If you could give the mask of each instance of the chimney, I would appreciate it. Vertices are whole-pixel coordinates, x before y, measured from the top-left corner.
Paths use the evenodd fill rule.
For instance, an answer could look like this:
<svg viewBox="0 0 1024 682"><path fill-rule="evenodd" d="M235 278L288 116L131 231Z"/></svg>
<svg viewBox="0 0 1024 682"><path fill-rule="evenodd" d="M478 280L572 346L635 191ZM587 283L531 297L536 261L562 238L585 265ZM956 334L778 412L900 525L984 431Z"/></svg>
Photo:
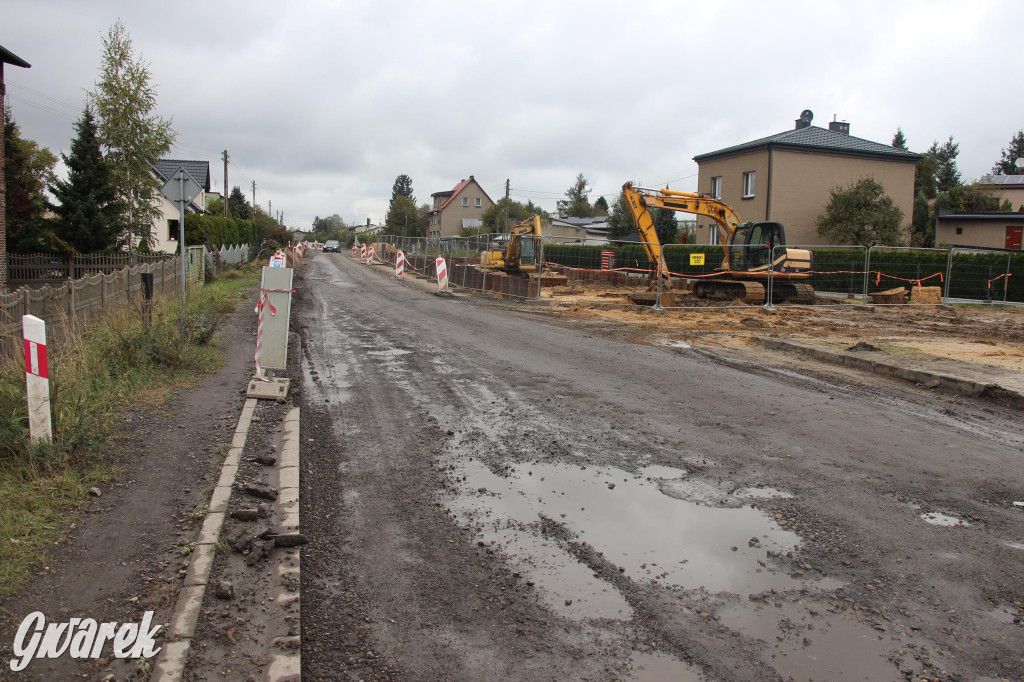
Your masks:
<svg viewBox="0 0 1024 682"><path fill-rule="evenodd" d="M371 227L371 219L369 218L367 218L366 223L367 228Z"/></svg>
<svg viewBox="0 0 1024 682"><path fill-rule="evenodd" d="M846 135L850 135L850 124L847 122L842 122L836 121L837 118L834 114L834 120L829 123L829 130L835 132Z"/></svg>

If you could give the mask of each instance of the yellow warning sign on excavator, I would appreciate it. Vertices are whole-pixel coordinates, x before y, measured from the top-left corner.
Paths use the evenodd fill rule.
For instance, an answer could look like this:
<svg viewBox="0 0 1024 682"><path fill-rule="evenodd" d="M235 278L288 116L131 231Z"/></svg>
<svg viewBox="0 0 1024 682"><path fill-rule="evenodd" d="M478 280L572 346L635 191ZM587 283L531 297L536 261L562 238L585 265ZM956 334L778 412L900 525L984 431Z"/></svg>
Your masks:
<svg viewBox="0 0 1024 682"><path fill-rule="evenodd" d="M703 266L705 263L705 254L701 253L690 253L690 266Z"/></svg>

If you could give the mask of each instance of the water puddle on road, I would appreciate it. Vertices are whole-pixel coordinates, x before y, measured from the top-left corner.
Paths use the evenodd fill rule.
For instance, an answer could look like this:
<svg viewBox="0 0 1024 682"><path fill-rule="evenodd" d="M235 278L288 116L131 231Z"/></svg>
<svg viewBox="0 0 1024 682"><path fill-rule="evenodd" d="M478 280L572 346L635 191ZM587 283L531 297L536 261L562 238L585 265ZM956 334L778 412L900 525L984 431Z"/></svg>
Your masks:
<svg viewBox="0 0 1024 682"><path fill-rule="evenodd" d="M970 526L970 523L956 517L936 512L920 514L920 518L926 522L933 525L948 527L965 527Z"/></svg>
<svg viewBox="0 0 1024 682"><path fill-rule="evenodd" d="M627 679L631 682L705 682L706 678L701 675L697 668L667 655L658 653L635 653L631 658L632 669L630 675Z"/></svg>
<svg viewBox="0 0 1024 682"><path fill-rule="evenodd" d="M576 614L628 617L629 609L617 592L567 552L557 540L539 535L542 516L563 525L576 542L585 542L635 582L667 587L747 594L753 592L794 589L808 585L768 568L767 551L784 553L798 547L800 536L782 529L763 512L748 506L725 508L707 506L664 494L659 487L667 476L685 477L685 471L658 467L642 470L638 476L614 468L548 464L518 464L497 475L479 461L460 461L447 471L459 491L448 505L462 524L474 526L484 541L517 565L526 565L536 584L549 594L550 603L564 613L563 604Z"/></svg>
<svg viewBox="0 0 1024 682"><path fill-rule="evenodd" d="M788 680L859 680L872 681L899 680L903 678L888 659L899 647L898 641L867 626L833 613L823 613L804 604L760 605L752 608L750 604L741 604L720 610L719 617L724 625L743 634L763 641L767 646L761 658Z"/></svg>

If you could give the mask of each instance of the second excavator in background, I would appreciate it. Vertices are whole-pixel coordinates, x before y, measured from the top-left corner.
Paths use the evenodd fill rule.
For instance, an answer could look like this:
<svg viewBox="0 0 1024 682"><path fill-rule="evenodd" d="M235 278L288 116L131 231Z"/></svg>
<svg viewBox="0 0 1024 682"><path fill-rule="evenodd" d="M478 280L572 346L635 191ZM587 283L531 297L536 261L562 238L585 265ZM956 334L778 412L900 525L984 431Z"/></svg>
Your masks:
<svg viewBox="0 0 1024 682"><path fill-rule="evenodd" d="M481 266L488 270L500 270L513 275L521 275L531 273L541 274L542 266L539 260L541 249L541 218L539 214L534 215L518 223L509 230L507 240L503 251L481 251Z"/></svg>
<svg viewBox="0 0 1024 682"><path fill-rule="evenodd" d="M626 202L648 257L655 266L663 290L672 289L673 284L650 210L656 208L709 217L716 224L724 255L722 264L711 277L692 279L692 293L698 297L741 300L749 304L763 304L767 299L766 284L771 273L772 278L772 302L814 303L814 289L807 281L811 275L811 254L810 250L786 247L784 228L781 223L771 221L757 222L743 222L737 212L725 203L710 195L674 191L666 189L654 190L634 187L631 182L622 186Z"/></svg>

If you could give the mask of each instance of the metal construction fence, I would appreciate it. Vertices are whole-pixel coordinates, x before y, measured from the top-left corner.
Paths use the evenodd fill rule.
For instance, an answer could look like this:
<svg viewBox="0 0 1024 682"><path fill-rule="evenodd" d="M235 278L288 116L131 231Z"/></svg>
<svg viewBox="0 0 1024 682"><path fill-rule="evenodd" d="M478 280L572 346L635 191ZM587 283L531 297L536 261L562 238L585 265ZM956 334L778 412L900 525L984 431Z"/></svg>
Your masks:
<svg viewBox="0 0 1024 682"><path fill-rule="evenodd" d="M726 250L718 245L666 245L662 248L672 287L659 278L642 242L611 242L607 244L566 243L562 238L520 236L521 243L533 245L524 252L524 265L540 262L545 276L539 279L531 272L511 273L490 267L480 254L485 251L502 253L510 235L501 233L452 238L378 237L378 259L390 263L399 249L405 254L408 270L432 278L435 258L442 255L448 263L450 285L471 290L491 292L515 299L558 298L559 289L579 284L647 290L649 295L638 293L628 300L606 293L591 302L625 306L641 302L656 306L678 308L786 303L801 305L835 305L861 301L876 304L935 304L952 299L991 303L1024 302L1024 252L956 247L940 249L879 246L790 245L783 247L731 247L732 262L767 270L757 281L765 290L760 303L754 294L744 298L686 296L693 292L716 288L701 283L729 278L722 270ZM810 251L812 268L798 281L814 289L811 295L786 299L785 292L793 289L794 279L772 268L787 248ZM756 292L758 286L747 285L748 291Z"/></svg>

